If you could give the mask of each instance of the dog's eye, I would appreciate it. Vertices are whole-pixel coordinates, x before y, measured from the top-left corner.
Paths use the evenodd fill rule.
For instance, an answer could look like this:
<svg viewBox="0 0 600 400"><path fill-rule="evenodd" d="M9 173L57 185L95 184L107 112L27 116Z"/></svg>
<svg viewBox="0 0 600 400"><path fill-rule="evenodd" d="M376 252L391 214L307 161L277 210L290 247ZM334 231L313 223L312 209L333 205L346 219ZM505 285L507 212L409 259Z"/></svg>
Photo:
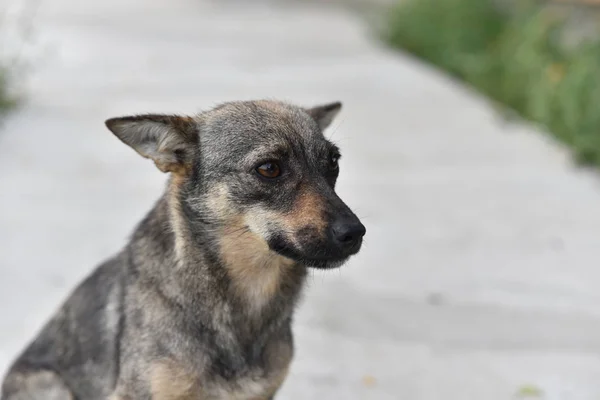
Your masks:
<svg viewBox="0 0 600 400"><path fill-rule="evenodd" d="M330 156L330 168L334 170L339 168L339 167L338 163L341 156L339 154L335 153Z"/></svg>
<svg viewBox="0 0 600 400"><path fill-rule="evenodd" d="M274 178L278 177L281 173L281 170L279 164L275 162L266 162L256 168L257 173L266 178Z"/></svg>

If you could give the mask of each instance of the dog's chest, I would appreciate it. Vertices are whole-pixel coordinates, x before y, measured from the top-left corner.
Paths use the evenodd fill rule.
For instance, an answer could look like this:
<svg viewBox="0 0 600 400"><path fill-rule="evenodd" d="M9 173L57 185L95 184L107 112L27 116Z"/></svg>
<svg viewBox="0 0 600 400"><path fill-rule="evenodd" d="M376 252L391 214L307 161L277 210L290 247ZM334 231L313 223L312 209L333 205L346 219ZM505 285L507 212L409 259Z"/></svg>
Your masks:
<svg viewBox="0 0 600 400"><path fill-rule="evenodd" d="M242 372L240 371L232 375L218 373L207 376L206 390L210 399L236 399L245 400L250 399L255 400L271 398L283 382L287 374L288 368L292 358L292 349L291 344L286 341L276 341L268 344L265 349L264 353L258 358L263 361L254 363Z"/></svg>
<svg viewBox="0 0 600 400"><path fill-rule="evenodd" d="M226 379L220 376L208 374L204 376L195 375L185 368L170 361L161 361L153 365L152 370L151 384L152 398L158 400L176 399L181 400L266 400L271 398L281 385L287 373L287 365L269 369L255 368L230 379Z"/></svg>
<svg viewBox="0 0 600 400"><path fill-rule="evenodd" d="M271 374L263 375L257 371L257 373L253 374L230 381L215 381L208 383L205 389L205 393L206 397L201 397L202 399L221 400L229 399L250 400L266 400L272 397L282 383L285 377L286 371L275 371Z"/></svg>

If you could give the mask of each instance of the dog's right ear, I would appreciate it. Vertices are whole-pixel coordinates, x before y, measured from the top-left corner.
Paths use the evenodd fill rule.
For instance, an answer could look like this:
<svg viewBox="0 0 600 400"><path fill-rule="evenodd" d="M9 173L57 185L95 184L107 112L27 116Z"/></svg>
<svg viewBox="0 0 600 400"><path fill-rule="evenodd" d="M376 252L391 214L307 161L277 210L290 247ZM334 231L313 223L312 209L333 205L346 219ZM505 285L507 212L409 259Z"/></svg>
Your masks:
<svg viewBox="0 0 600 400"><path fill-rule="evenodd" d="M319 126L321 130L325 130L332 122L340 111L342 107L342 102L334 102L330 103L313 107L306 110L307 113L316 121Z"/></svg>
<svg viewBox="0 0 600 400"><path fill-rule="evenodd" d="M105 123L109 130L115 134L120 140L131 147L144 157L152 159L160 170L164 172L173 172L180 173L186 171L191 165L198 140L198 124L193 118L173 115L165 115L147 114L141 115L121 117L108 119Z"/></svg>

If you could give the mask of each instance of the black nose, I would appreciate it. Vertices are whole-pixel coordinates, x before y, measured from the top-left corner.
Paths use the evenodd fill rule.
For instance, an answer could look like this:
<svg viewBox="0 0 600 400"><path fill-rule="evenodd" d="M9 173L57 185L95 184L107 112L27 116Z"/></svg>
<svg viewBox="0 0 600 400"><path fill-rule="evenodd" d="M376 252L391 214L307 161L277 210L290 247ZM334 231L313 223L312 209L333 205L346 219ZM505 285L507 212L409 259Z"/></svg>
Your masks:
<svg viewBox="0 0 600 400"><path fill-rule="evenodd" d="M341 219L334 222L332 228L333 237L340 246L346 248L351 248L360 244L362 237L366 234L366 229L362 223L356 218L350 219Z"/></svg>

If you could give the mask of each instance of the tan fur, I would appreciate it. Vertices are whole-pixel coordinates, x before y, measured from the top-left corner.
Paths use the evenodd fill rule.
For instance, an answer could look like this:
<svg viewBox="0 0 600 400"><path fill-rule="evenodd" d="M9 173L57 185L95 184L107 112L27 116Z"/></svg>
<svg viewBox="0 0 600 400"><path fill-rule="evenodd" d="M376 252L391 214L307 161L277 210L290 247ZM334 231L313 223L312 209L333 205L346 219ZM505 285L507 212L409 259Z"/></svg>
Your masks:
<svg viewBox="0 0 600 400"><path fill-rule="evenodd" d="M303 190L296 201L291 212L287 214L284 218L285 223L290 230L297 230L305 226L315 227L319 233L323 233L327 226L327 222L324 216L324 207L322 198L315 192L308 190Z"/></svg>
<svg viewBox="0 0 600 400"><path fill-rule="evenodd" d="M207 200L207 206L211 214L220 219L225 219L230 216L229 193L227 185L223 184L218 184L210 189L208 193Z"/></svg>
<svg viewBox="0 0 600 400"><path fill-rule="evenodd" d="M282 385L287 377L289 370L289 362L288 365L279 371L272 378L266 399L268 399L275 395ZM291 361L291 354L290 359Z"/></svg>
<svg viewBox="0 0 600 400"><path fill-rule="evenodd" d="M292 356L289 346L284 347L273 350L277 359L273 361L274 371L266 376L252 376L252 373L235 381L228 382L214 383L205 388L201 387L199 378L192 375L182 366L171 360L163 360L153 363L150 369L150 376L152 400L199 400L220 399L243 400L268 400L277 392L287 376L289 363ZM114 396L109 400L126 400Z"/></svg>
<svg viewBox="0 0 600 400"><path fill-rule="evenodd" d="M210 190L208 197L208 206L212 214L228 221L220 240L220 255L226 266L228 274L232 280L236 295L247 301L253 311L259 311L277 293L286 274L293 265L293 261L277 254L269 249L268 245L258 232L249 229L248 221L242 216L232 213L228 199L228 191L225 185L219 185Z"/></svg>
<svg viewBox="0 0 600 400"><path fill-rule="evenodd" d="M272 223L276 223L283 231L287 232L289 241L295 242L296 233L303 228L314 228L319 234L324 235L327 227L327 223L324 213L324 204L322 198L316 193L310 190L304 190L298 197L290 212L285 214L279 213L273 211L256 208L245 215L246 223L252 231L260 235L265 235L268 230L265 224L268 221Z"/></svg>
<svg viewBox="0 0 600 400"><path fill-rule="evenodd" d="M258 311L276 294L279 289L287 271L293 266L294 262L270 250L266 242L253 232L249 231L242 219L231 223L221 237L220 246L220 253L238 295L248 301L252 309Z"/></svg>
<svg viewBox="0 0 600 400"><path fill-rule="evenodd" d="M304 228L312 228L316 230L319 235L325 235L327 224L324 213L324 206L323 201L318 194L306 189L298 198L289 213L283 214L261 209L254 209L245 216L246 223L250 228L250 230L260 235L265 235L268 230L266 226L266 222L276 223L283 231L287 232L288 239L298 246L301 246L296 239L298 231Z"/></svg>
<svg viewBox="0 0 600 400"><path fill-rule="evenodd" d="M185 249L187 245L187 238L189 237L181 210L181 205L178 199L181 192L181 187L186 179L185 175L173 174L170 182L168 191L170 220L172 225L175 236L175 250L178 260L183 260L185 256Z"/></svg>
<svg viewBox="0 0 600 400"><path fill-rule="evenodd" d="M157 168L161 171L166 173L169 172L179 175L186 175L189 171L190 165L186 164L174 163L161 163L157 161L154 161Z"/></svg>
<svg viewBox="0 0 600 400"><path fill-rule="evenodd" d="M279 343L270 348L268 354L269 355L268 364L273 365L273 372L269 377L269 382L268 397L274 396L281 386L287 377L293 356L293 352L292 347L287 344Z"/></svg>
<svg viewBox="0 0 600 400"><path fill-rule="evenodd" d="M150 377L152 400L202 400L207 397L202 396L198 379L191 375L182 367L169 359L153 363L150 368Z"/></svg>

